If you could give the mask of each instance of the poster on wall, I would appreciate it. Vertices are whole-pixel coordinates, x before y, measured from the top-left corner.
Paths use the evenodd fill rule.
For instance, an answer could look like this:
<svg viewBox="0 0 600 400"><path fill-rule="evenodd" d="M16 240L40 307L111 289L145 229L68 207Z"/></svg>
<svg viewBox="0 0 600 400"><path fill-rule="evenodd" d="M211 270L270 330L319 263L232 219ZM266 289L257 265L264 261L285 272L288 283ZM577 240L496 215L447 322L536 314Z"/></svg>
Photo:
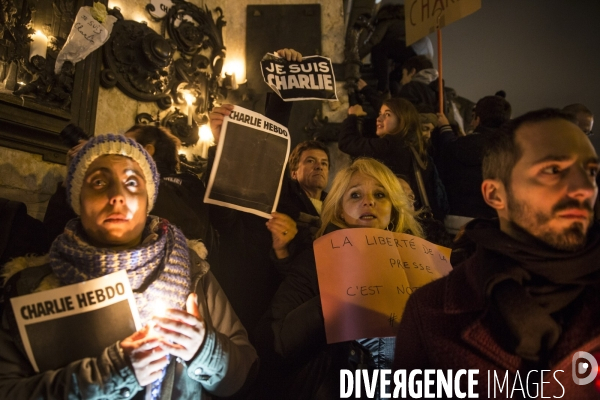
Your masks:
<svg viewBox="0 0 600 400"><path fill-rule="evenodd" d="M261 69L264 81L267 85L285 101L320 100L336 101L337 97L334 72L330 58L319 56L311 56L303 57L302 62L296 62L288 61L272 53L267 53L261 62Z"/></svg>
<svg viewBox="0 0 600 400"><path fill-rule="evenodd" d="M286 127L275 122L256 112L235 106L230 115L224 118L214 164L210 176L204 200L205 202L255 214L270 219L277 206L290 148L290 136Z"/></svg>

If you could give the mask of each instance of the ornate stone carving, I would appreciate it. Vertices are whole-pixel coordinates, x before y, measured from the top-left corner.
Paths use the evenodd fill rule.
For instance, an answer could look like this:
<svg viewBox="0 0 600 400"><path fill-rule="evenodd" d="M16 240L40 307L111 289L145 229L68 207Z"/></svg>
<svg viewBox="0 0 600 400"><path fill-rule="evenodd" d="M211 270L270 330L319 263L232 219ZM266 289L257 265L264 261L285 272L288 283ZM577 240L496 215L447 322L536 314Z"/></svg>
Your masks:
<svg viewBox="0 0 600 400"><path fill-rule="evenodd" d="M29 36L35 32L29 25L31 18L32 8L26 0L19 2L19 8L16 1L12 0L0 0L0 62L5 67L0 73L0 80L5 79L6 72L2 73L11 62L27 58L29 51L28 45L31 40Z"/></svg>
<svg viewBox="0 0 600 400"><path fill-rule="evenodd" d="M171 64L175 48L174 44L157 33L144 24L134 21L121 19L115 23L111 36L103 49L106 68L101 73L100 82L104 87L109 88L117 85L125 94L139 101L156 101L161 109L166 109L170 107L172 102L168 92L168 79L169 71L165 68Z"/></svg>
<svg viewBox="0 0 600 400"><path fill-rule="evenodd" d="M54 72L54 66L58 53L62 47L73 23L77 6L71 1L57 0L51 3L52 10L51 17L47 13L39 16L38 24L49 37L46 57L36 55L29 59L30 53L31 36L35 31L31 26L31 20L34 7L26 0L19 2L11 0L0 0L0 81L4 80L3 89L11 91L15 96L26 97L44 106L60 108L64 110L70 109L74 80L75 69L72 63L66 63L57 76Z"/></svg>
<svg viewBox="0 0 600 400"><path fill-rule="evenodd" d="M127 21L120 17L113 29L113 33L104 48L105 68L101 76L101 84L105 87L112 87L116 85L127 95L139 101L156 101L160 109L167 109L173 105L184 109L185 104L184 93L191 93L196 99L192 126L197 132L197 124L200 117L211 109L215 99L222 95L219 85L221 72L225 55L222 37L222 28L225 24L221 8L216 8L217 18L215 22L209 8L202 9L191 3L181 0L174 0L172 5L163 17L157 19L153 4L148 4L146 8L153 20L162 24L160 35L144 24L133 21ZM181 138L189 137L180 127ZM117 10L110 12L119 18L120 14ZM206 49L210 49L210 54L206 55Z"/></svg>

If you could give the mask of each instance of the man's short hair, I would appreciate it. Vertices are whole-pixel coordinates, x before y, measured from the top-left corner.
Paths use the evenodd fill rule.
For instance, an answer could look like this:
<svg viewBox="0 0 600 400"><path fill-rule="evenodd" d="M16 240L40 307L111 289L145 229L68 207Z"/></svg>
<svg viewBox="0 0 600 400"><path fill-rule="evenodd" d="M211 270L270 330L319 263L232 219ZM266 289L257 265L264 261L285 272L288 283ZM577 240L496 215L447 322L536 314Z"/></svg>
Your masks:
<svg viewBox="0 0 600 400"><path fill-rule="evenodd" d="M573 122L573 118L559 109L551 108L546 108L527 113L517 118L508 121L500 127L496 133L490 137L487 143L482 165L483 175L483 179L497 179L501 181L508 190L510 186L510 178L514 167L524 153L516 141L516 131L523 125L529 123L533 123L556 119L561 119ZM549 136L548 140L553 140Z"/></svg>
<svg viewBox="0 0 600 400"><path fill-rule="evenodd" d="M510 119L512 111L510 103L503 98L495 95L493 96L488 96L484 97L478 101L474 109L475 116L481 118L479 123L482 127L491 128L497 128Z"/></svg>
<svg viewBox="0 0 600 400"><path fill-rule="evenodd" d="M328 162L330 159L330 154L328 148L322 143L318 141L314 140L309 140L300 143L294 148L290 155L288 163L288 167L290 174L298 169L302 153L307 150L313 150L311 149L321 150L325 152L327 156Z"/></svg>
<svg viewBox="0 0 600 400"><path fill-rule="evenodd" d="M405 61L403 65L402 64L402 69L406 69L410 73L413 69L417 72L422 71L420 70L426 69L433 68L433 64L431 60L427 56L423 55L418 55L412 57Z"/></svg>
<svg viewBox="0 0 600 400"><path fill-rule="evenodd" d="M577 115L582 114L593 117L593 113L584 105L579 103L575 103L565 106L562 110L563 112L568 114L574 117L576 119Z"/></svg>

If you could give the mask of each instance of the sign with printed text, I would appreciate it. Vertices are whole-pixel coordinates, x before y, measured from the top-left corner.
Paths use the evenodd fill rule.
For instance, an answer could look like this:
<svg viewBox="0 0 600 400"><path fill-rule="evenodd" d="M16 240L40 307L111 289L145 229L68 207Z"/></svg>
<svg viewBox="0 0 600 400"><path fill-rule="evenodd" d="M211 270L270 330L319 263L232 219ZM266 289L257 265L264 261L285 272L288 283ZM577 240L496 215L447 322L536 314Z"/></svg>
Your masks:
<svg viewBox="0 0 600 400"><path fill-rule="evenodd" d="M409 297L413 292L422 286L449 273L452 268L450 264L450 249L436 245L425 240L408 234L397 233L371 228L353 228L338 230L321 237L313 243L315 254L319 287L327 337L327 343L335 343L363 338L395 336L397 327Z"/></svg>
<svg viewBox="0 0 600 400"><path fill-rule="evenodd" d="M290 148L290 135L286 127L253 111L236 106L230 115L224 118L215 157L205 195L204 202L255 214L267 218L271 218L271 214L277 207Z"/></svg>
<svg viewBox="0 0 600 400"><path fill-rule="evenodd" d="M80 283L17 297L10 299L23 344L30 362L36 373L65 367L68 363L88 357L100 356L105 348L129 336L141 328L140 319L126 271L120 271L105 276Z"/></svg>
<svg viewBox="0 0 600 400"><path fill-rule="evenodd" d="M335 78L332 64L330 59L322 56L313 56L303 57L302 62L290 62L273 54L267 53L261 62L261 68L264 80L269 86L276 93L285 101L318 100L323 100L336 101L337 97L335 83Z"/></svg>
<svg viewBox="0 0 600 400"><path fill-rule="evenodd" d="M481 0L406 0L404 4L405 8L406 44L407 46L432 33L437 29L438 19L441 29L451 23L471 14L481 8Z"/></svg>
<svg viewBox="0 0 600 400"><path fill-rule="evenodd" d="M155 18L159 19L164 17L167 13L170 8L174 5L171 0L151 0L146 6L146 10Z"/></svg>

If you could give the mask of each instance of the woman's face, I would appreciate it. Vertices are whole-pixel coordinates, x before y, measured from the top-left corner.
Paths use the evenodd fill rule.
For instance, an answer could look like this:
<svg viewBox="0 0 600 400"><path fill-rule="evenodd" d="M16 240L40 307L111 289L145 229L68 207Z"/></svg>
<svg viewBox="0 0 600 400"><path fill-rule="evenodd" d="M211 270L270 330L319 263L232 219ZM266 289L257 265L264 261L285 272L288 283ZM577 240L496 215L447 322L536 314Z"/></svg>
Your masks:
<svg viewBox="0 0 600 400"><path fill-rule="evenodd" d="M427 122L429 123L425 123L421 124L421 128L423 136L427 142L428 141L429 141L431 137L431 133L435 128L435 126L431 123Z"/></svg>
<svg viewBox="0 0 600 400"><path fill-rule="evenodd" d="M376 179L359 172L353 174L347 189L343 194L341 219L345 221L346 225L351 228L360 227L366 227L382 229L386 229L390 223L392 210L392 204L387 191Z"/></svg>
<svg viewBox="0 0 600 400"><path fill-rule="evenodd" d="M85 175L80 197L81 205L81 221L84 229L91 243L96 246L117 249L125 249L133 247L139 244L145 225L148 205L146 184L143 173L137 162L130 158L118 155L105 155L98 158L92 162Z"/></svg>
<svg viewBox="0 0 600 400"><path fill-rule="evenodd" d="M379 115L376 122L376 132L377 136L381 137L385 135L393 133L399 130L400 122L398 118L386 105L382 105Z"/></svg>

